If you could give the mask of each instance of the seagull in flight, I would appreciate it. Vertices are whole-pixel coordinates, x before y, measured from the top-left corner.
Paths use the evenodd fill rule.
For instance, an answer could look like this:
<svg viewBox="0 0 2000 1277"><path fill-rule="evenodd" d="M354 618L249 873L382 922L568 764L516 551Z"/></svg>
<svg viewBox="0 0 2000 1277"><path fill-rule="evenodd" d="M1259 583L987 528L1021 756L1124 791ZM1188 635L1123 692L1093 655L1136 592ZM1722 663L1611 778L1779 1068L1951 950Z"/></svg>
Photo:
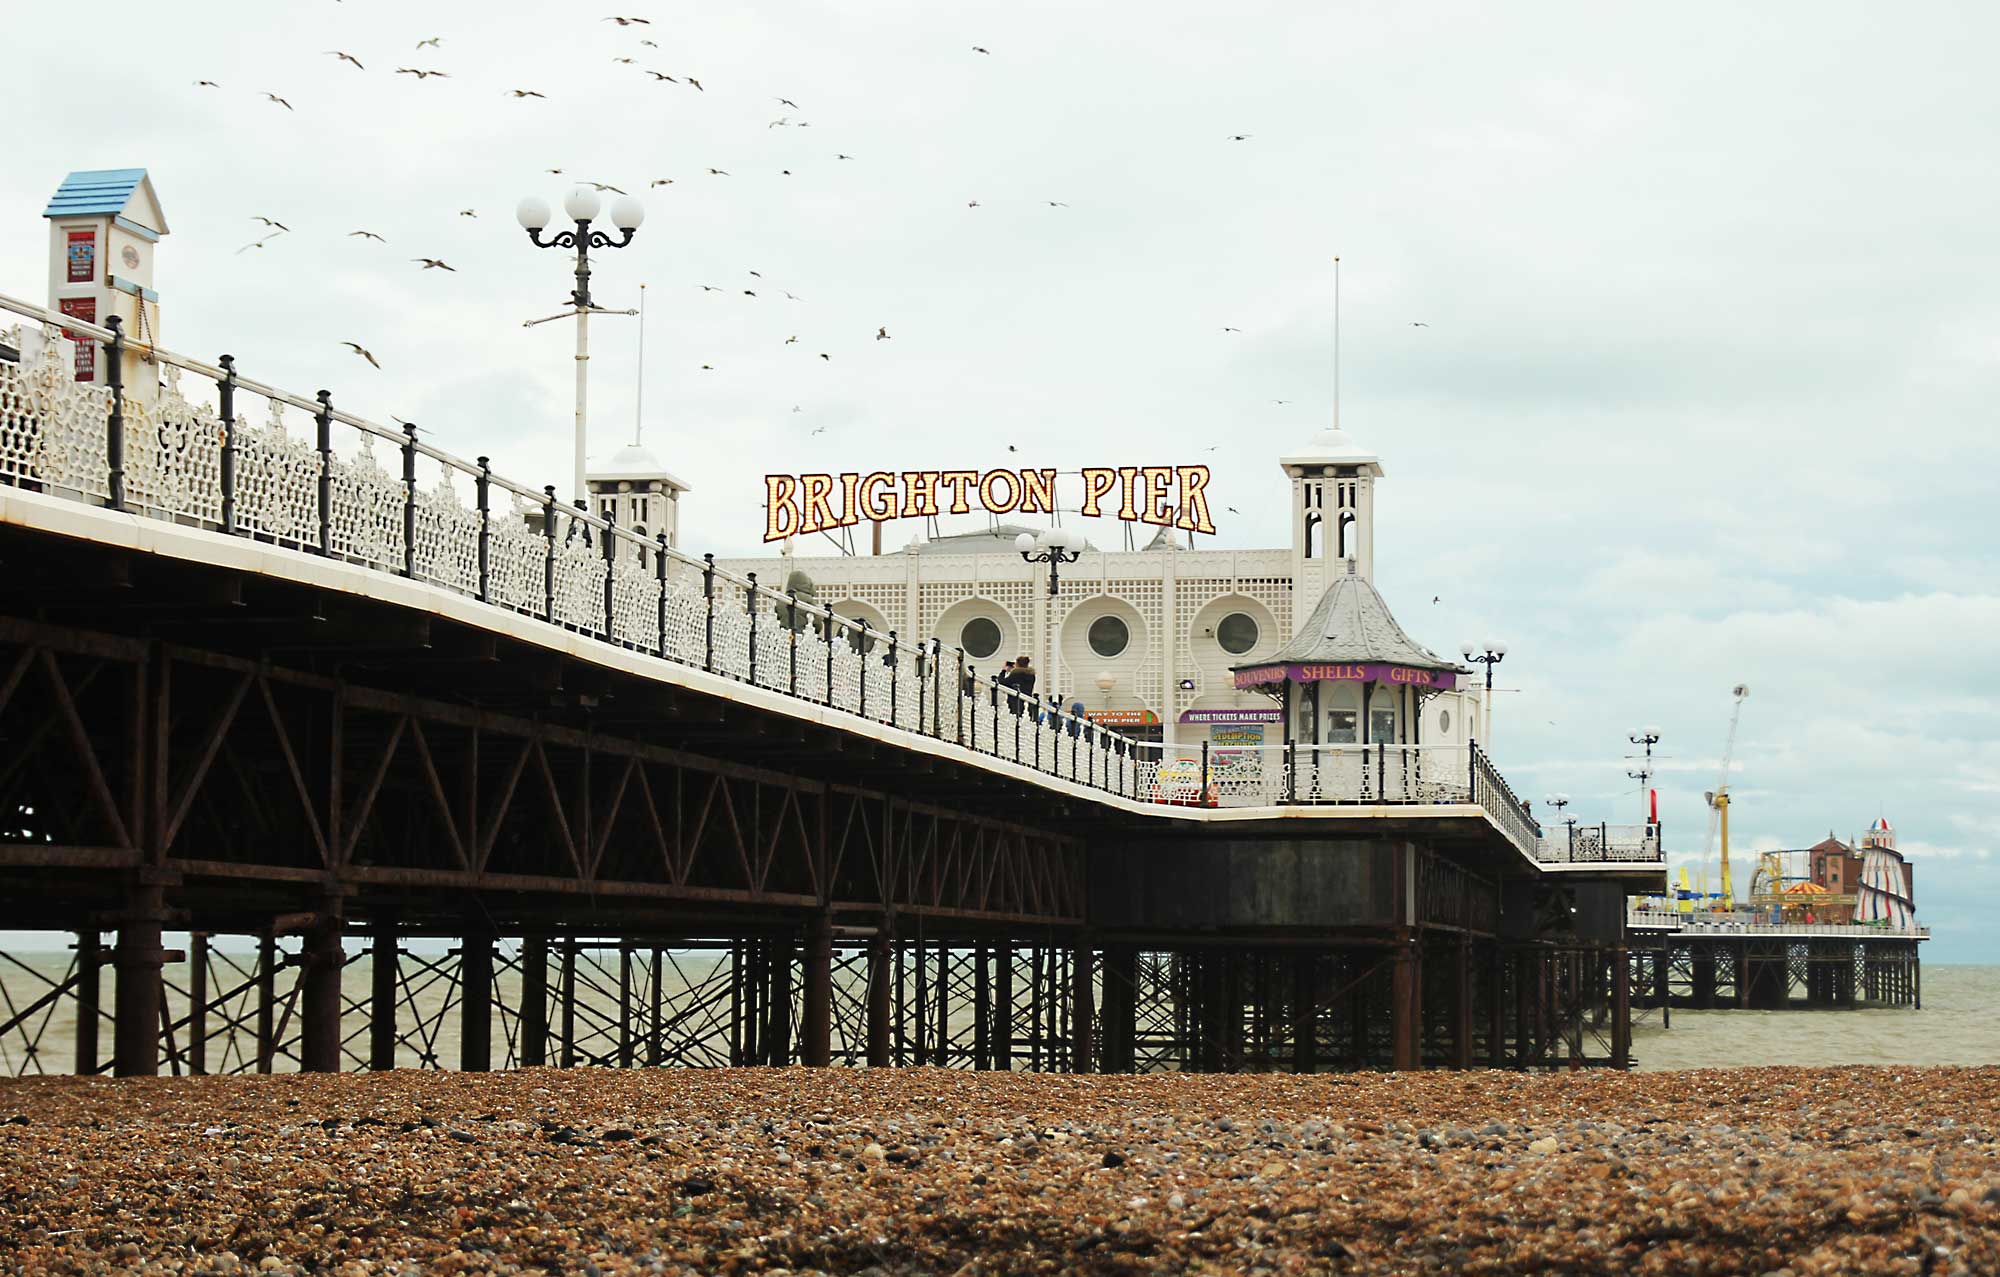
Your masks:
<svg viewBox="0 0 2000 1277"><path fill-rule="evenodd" d="M1411 326L1416 327L1428 327L1432 326L1426 322L1416 321L1412 321Z"/></svg>
<svg viewBox="0 0 2000 1277"><path fill-rule="evenodd" d="M324 51L328 55L335 56L342 61L353 64L357 69L365 69L362 63L352 54L336 50Z"/></svg>
<svg viewBox="0 0 2000 1277"><path fill-rule="evenodd" d="M822 360L830 362L830 354L822 352L818 355Z"/></svg>
<svg viewBox="0 0 2000 1277"><path fill-rule="evenodd" d="M660 46L655 42L649 39L643 39L638 42L644 47L649 47L657 49Z"/></svg>
<svg viewBox="0 0 2000 1277"><path fill-rule="evenodd" d="M612 59L615 63L619 64L636 65L635 58L620 56Z"/></svg>
<svg viewBox="0 0 2000 1277"><path fill-rule="evenodd" d="M788 336L783 344L794 344L799 340L795 334L791 336Z"/></svg>
<svg viewBox="0 0 2000 1277"><path fill-rule="evenodd" d="M713 291L717 292L722 291L719 287L702 284L700 286L703 291Z"/></svg>
<svg viewBox="0 0 2000 1277"><path fill-rule="evenodd" d="M610 16L602 20L614 22L623 27L634 25L651 25L650 19L639 17Z"/></svg>
<svg viewBox="0 0 2000 1277"><path fill-rule="evenodd" d="M980 46L972 46L972 51L977 53L990 55L990 50Z"/></svg>
<svg viewBox="0 0 2000 1277"><path fill-rule="evenodd" d="M1050 207L1069 207L1069 203L1050 200L1044 202Z"/></svg>
<svg viewBox="0 0 2000 1277"><path fill-rule="evenodd" d="M384 237L376 233L365 230L357 230L349 232L347 237L359 237L374 240L380 242L386 242Z"/></svg>
<svg viewBox="0 0 2000 1277"><path fill-rule="evenodd" d="M476 219L478 215L475 210L468 208L459 211L459 216Z"/></svg>
<svg viewBox="0 0 2000 1277"><path fill-rule="evenodd" d="M420 257L409 260L423 263L423 270L440 269L456 273L455 269L450 266L440 259L435 259Z"/></svg>
<svg viewBox="0 0 2000 1277"><path fill-rule="evenodd" d="M1249 140L1253 135L1244 134L1240 135L1230 135L1229 140L1239 142Z"/></svg>
<svg viewBox="0 0 2000 1277"><path fill-rule="evenodd" d="M218 83L213 81L204 79L194 82L194 87L220 87Z"/></svg>
<svg viewBox="0 0 2000 1277"><path fill-rule="evenodd" d="M531 97L545 99L546 95L540 92L516 88L509 91L513 97L518 99Z"/></svg>
<svg viewBox="0 0 2000 1277"><path fill-rule="evenodd" d="M800 109L795 102L783 97L778 97L775 100L782 105L789 107L795 110Z"/></svg>
<svg viewBox="0 0 2000 1277"><path fill-rule="evenodd" d="M706 170L709 175L721 175L725 176L730 175L728 172L711 167Z"/></svg>
<svg viewBox="0 0 2000 1277"><path fill-rule="evenodd" d="M373 354L356 342L350 341L345 341L341 343L365 359L379 371L381 366Z"/></svg>
<svg viewBox="0 0 2000 1277"><path fill-rule="evenodd" d="M828 428L823 425L816 428L809 433L812 437L824 432Z"/></svg>
<svg viewBox="0 0 2000 1277"><path fill-rule="evenodd" d="M969 208L976 208L980 206L979 201L975 200L968 201L967 206Z"/></svg>
<svg viewBox="0 0 2000 1277"><path fill-rule="evenodd" d="M1278 405L1283 405L1290 404L1292 401L1284 399L1273 399L1271 402Z"/></svg>
<svg viewBox="0 0 2000 1277"><path fill-rule="evenodd" d="M411 68L398 68L395 74L409 74L417 76L420 80L433 77L450 78L448 74L442 71Z"/></svg>
<svg viewBox="0 0 2000 1277"><path fill-rule="evenodd" d="M292 229L275 220L259 215L252 218L270 228L283 232L288 232Z"/></svg>
<svg viewBox="0 0 2000 1277"><path fill-rule="evenodd" d="M781 290L789 300L798 301L803 300L792 294L789 291Z"/></svg>
<svg viewBox="0 0 2000 1277"><path fill-rule="evenodd" d="M705 93L705 90L699 80L691 76L686 77L686 83Z"/></svg>
<svg viewBox="0 0 2000 1277"><path fill-rule="evenodd" d="M1225 326L1223 328L1223 332L1240 332L1242 331L1239 327Z"/></svg>
<svg viewBox="0 0 2000 1277"><path fill-rule="evenodd" d="M664 185L673 184L674 179L668 178L656 179L649 182L649 189L656 188Z"/></svg>
<svg viewBox="0 0 2000 1277"><path fill-rule="evenodd" d="M836 160L850 160L854 158L850 155L842 153L836 153Z"/></svg>
<svg viewBox="0 0 2000 1277"><path fill-rule="evenodd" d="M600 192L608 191L622 195L628 193L613 185L592 181L586 181L584 184L592 187Z"/></svg>
<svg viewBox="0 0 2000 1277"><path fill-rule="evenodd" d="M442 37L432 37L418 41L415 47L418 51L426 47L438 48L441 44Z"/></svg>
<svg viewBox="0 0 2000 1277"><path fill-rule="evenodd" d="M557 168L545 169L544 172L555 175L559 175L563 173L564 170Z"/></svg>
<svg viewBox="0 0 2000 1277"><path fill-rule="evenodd" d="M1234 507L1224 507L1230 514L1241 514L1241 512Z"/></svg>
<svg viewBox="0 0 2000 1277"><path fill-rule="evenodd" d="M282 106L289 111L295 110L288 101L269 92L265 92L264 96L271 102Z"/></svg>
<svg viewBox="0 0 2000 1277"><path fill-rule="evenodd" d="M891 335L886 332L886 326L878 326L878 331L874 338L877 340L891 339Z"/></svg>
<svg viewBox="0 0 2000 1277"><path fill-rule="evenodd" d="M272 239L283 232L279 232L243 246L237 250L235 255L239 255L251 249L260 249Z"/></svg>
<svg viewBox="0 0 2000 1277"><path fill-rule="evenodd" d="M676 78L654 70L647 69L643 72L653 77L657 82L661 81L679 83Z"/></svg>

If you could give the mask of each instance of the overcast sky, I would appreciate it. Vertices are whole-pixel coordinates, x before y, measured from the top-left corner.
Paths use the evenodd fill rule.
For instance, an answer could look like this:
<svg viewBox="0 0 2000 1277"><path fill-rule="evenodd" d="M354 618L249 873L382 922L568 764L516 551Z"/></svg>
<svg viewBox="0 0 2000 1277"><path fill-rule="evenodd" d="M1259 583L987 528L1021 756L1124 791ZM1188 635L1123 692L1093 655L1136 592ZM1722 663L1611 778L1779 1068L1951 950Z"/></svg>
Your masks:
<svg viewBox="0 0 2000 1277"><path fill-rule="evenodd" d="M0 173L0 291L45 301L45 199L69 169L146 166L172 226L157 265L165 344L203 357L232 352L247 375L422 423L441 445L527 481L569 483L569 326L520 327L566 300L563 255L533 250L512 220L515 201L589 177L644 195L650 215L632 248L601 255L598 301L622 308L649 284L644 437L693 488L681 524L691 550L754 551L764 471L1210 461L1221 548L1281 544L1286 493L1275 460L1331 416L1331 257L1343 258L1344 424L1383 456L1377 582L1414 635L1437 648L1491 635L1509 643L1495 733L1499 762L1525 798L1566 789L1585 818L1637 819L1625 734L1650 720L1664 728L1661 792L1670 847L1698 859L1734 682L1751 684L1734 771L1736 845L1799 847L1888 813L1911 853L1933 961L2000 961L2000 813L2000 572L1993 547L2000 311L1994 284L2000 12L1980 4L1457 5L694 4L607 0L598 8L652 21L622 28L589 9L359 0L204 4L180 13L141 3L15 6L0 59L7 160ZM596 456L631 437L636 327L602 319L592 365ZM257 214L293 228L256 250ZM338 345L349 339L377 353L380 373Z"/></svg>

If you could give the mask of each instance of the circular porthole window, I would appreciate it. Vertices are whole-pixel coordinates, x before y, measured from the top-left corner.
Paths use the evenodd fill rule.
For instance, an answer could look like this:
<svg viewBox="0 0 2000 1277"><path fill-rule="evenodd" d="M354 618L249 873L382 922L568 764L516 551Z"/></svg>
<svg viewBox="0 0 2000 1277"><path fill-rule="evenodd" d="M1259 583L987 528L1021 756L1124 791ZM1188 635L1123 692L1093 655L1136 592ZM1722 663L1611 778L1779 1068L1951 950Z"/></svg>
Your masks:
<svg viewBox="0 0 2000 1277"><path fill-rule="evenodd" d="M1439 729L1441 733L1448 733L1451 725L1451 716L1449 710L1441 710L1439 717Z"/></svg>
<svg viewBox="0 0 2000 1277"><path fill-rule="evenodd" d="M1125 651L1130 641L1129 628L1121 618L1108 614L1096 618L1090 625L1087 636L1090 647L1097 656L1108 659L1117 657Z"/></svg>
<svg viewBox="0 0 2000 1277"><path fill-rule="evenodd" d="M1223 650L1233 655L1241 655L1251 650L1256 644L1260 636L1259 628L1255 620L1247 614L1237 612L1225 616L1216 628L1216 640Z"/></svg>
<svg viewBox="0 0 2000 1277"><path fill-rule="evenodd" d="M991 658L999 649L1002 641L1000 627L988 617L974 617L965 624L961 631L960 645L969 656L979 659Z"/></svg>

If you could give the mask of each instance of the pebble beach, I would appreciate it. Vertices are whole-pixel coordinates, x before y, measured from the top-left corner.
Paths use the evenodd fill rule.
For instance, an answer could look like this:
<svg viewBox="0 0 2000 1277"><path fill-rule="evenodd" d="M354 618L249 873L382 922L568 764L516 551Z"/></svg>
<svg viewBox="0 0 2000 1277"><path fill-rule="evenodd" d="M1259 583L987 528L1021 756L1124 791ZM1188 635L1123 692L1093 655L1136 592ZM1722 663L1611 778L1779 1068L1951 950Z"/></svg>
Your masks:
<svg viewBox="0 0 2000 1277"><path fill-rule="evenodd" d="M0 1082L0 1268L16 1274L491 1274L938 1273L1991 1274L2000 1268L2000 1068L1768 1068L1660 1073L1066 1077L907 1070L559 1071L125 1080L58 1078Z"/></svg>

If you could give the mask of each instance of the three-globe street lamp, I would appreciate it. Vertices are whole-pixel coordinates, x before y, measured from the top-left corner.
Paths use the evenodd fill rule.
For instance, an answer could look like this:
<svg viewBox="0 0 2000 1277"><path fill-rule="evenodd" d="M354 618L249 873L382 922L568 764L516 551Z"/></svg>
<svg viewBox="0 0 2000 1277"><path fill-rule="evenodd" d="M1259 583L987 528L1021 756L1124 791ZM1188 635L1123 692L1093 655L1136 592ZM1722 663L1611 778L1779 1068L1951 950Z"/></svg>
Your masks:
<svg viewBox="0 0 2000 1277"><path fill-rule="evenodd" d="M1460 645L1464 659L1470 663L1478 663L1485 666L1485 694L1482 699L1482 709L1484 721L1482 732L1490 753L1492 745L1491 738L1493 674L1494 667L1504 659L1508 648L1505 644L1489 640L1482 645L1469 641Z"/></svg>
<svg viewBox="0 0 2000 1277"><path fill-rule="evenodd" d="M1014 545L1025 562L1049 564L1048 595L1054 598L1058 593L1059 565L1077 561L1082 554L1073 535L1062 527L1052 527L1037 535L1023 532L1017 536Z"/></svg>
<svg viewBox="0 0 2000 1277"><path fill-rule="evenodd" d="M621 196L611 205L610 220L622 235L618 238L590 227L601 209L599 193L588 187L577 187L564 198L563 211L575 224L574 231L561 231L545 240L541 234L553 216L546 201L530 196L517 205L517 219L536 247L576 250L575 281L571 300L576 323L576 357L574 456L574 499L579 507L585 506L588 333L587 320L593 309L589 286L590 270L589 249L622 248L629 245L645 217L643 203L630 195Z"/></svg>

